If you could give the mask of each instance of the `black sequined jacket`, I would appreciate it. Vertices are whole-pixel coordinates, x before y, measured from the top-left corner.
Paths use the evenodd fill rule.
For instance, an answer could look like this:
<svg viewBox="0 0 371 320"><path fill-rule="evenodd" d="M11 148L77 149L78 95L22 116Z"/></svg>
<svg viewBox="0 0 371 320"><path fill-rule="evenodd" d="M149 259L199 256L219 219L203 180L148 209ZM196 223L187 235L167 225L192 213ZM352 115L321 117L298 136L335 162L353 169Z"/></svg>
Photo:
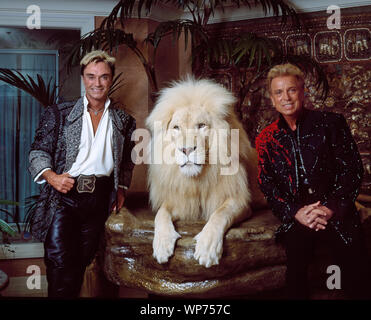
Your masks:
<svg viewBox="0 0 371 320"><path fill-rule="evenodd" d="M298 159L295 155L295 143L306 172L313 202L320 200L322 204L334 211L334 215L329 221L329 226L333 227L345 243L350 243L360 224L358 214L354 203L359 191L363 175L363 165L355 142L344 117L340 114L315 111L304 109L297 123L297 130L293 133L282 116L262 131L256 138L256 147L258 154L258 183L268 202L274 215L280 219L282 223L276 233L276 238L279 242L282 235L292 227L295 221L294 217L298 210L306 204L306 196L299 183L299 168Z"/></svg>
<svg viewBox="0 0 371 320"><path fill-rule="evenodd" d="M82 117L84 109L83 102L83 97L76 102L68 102L47 107L42 115L39 126L36 132L29 156L30 165L29 170L33 179L45 168L50 168L58 174L68 171L75 161L78 154L81 136L82 124ZM131 151L134 146L131 136L136 126L135 119L112 103L109 107L109 115L112 122L112 140L114 167L113 173L115 190L121 185L129 187L131 181L134 164L131 160ZM37 239L44 241L53 217L60 203L60 193L47 183L43 183L42 187L36 207L29 219L30 227L32 235ZM113 200L116 194L112 194Z"/></svg>

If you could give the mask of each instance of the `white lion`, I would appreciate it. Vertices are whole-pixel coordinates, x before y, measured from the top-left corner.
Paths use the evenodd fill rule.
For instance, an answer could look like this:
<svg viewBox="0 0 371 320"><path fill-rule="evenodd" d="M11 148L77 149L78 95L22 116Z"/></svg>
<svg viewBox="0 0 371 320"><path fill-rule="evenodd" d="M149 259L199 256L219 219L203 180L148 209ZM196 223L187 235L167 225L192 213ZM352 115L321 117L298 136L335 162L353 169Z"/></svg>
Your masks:
<svg viewBox="0 0 371 320"><path fill-rule="evenodd" d="M152 152L160 153L162 161L150 164L148 181L152 208L157 212L154 225L153 256L160 263L165 263L173 254L176 241L181 237L174 228L173 220L203 220L207 221L201 232L195 237L196 241L194 256L202 266L209 267L218 264L222 255L224 234L233 224L250 216L251 191L249 187L247 171L256 164L256 155L243 128L234 111L235 98L226 88L210 80L197 80L189 76L186 80L175 82L168 88L163 89L153 110L145 122L152 132Z"/></svg>

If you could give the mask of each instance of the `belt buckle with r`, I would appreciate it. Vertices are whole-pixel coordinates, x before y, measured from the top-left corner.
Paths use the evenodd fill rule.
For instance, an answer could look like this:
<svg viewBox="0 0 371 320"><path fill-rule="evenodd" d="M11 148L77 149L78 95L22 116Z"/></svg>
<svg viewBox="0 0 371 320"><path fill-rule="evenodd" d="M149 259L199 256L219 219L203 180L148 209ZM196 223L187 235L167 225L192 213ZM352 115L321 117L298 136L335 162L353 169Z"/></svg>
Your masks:
<svg viewBox="0 0 371 320"><path fill-rule="evenodd" d="M94 175L79 175L77 179L77 183L78 183L76 188L79 194L80 193L93 193L95 189L96 176Z"/></svg>

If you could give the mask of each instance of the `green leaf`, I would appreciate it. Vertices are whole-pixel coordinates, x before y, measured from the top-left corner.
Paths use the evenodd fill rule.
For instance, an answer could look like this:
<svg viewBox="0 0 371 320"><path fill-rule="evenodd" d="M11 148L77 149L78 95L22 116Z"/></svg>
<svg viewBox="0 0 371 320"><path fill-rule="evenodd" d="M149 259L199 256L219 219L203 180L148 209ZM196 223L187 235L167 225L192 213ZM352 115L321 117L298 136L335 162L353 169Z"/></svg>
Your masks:
<svg viewBox="0 0 371 320"><path fill-rule="evenodd" d="M0 79L8 84L26 92L32 96L40 102L44 106L52 105L56 102L55 91L56 87L51 91L55 93L50 95L50 90L47 90L43 79L38 73L36 76L37 82L31 77L27 74L27 78L17 70L13 70L4 68L0 68Z"/></svg>
<svg viewBox="0 0 371 320"><path fill-rule="evenodd" d="M15 236L16 235L16 231L8 224L4 221L5 220L0 219L0 231L8 234L11 236Z"/></svg>
<svg viewBox="0 0 371 320"><path fill-rule="evenodd" d="M76 43L72 49L67 61L68 71L70 72L73 66L79 65L80 61L84 55L93 50L102 49L111 52L116 49L121 45L125 45L131 49L135 49L137 44L134 39L133 34L126 32L120 29L101 29L99 28L95 30L86 34Z"/></svg>
<svg viewBox="0 0 371 320"><path fill-rule="evenodd" d="M183 32L185 35L184 42L185 40L185 46L187 46L188 40L188 31L192 36L192 38L195 37L202 39L206 37L206 35L202 27L191 20L185 19L179 20L174 20L162 22L156 27L155 31L149 34L145 41L149 43L153 43L153 47L157 48L164 37L171 35L173 45L179 39Z"/></svg>
<svg viewBox="0 0 371 320"><path fill-rule="evenodd" d="M19 206L20 204L20 203L15 201L9 200L0 199L0 205L12 205Z"/></svg>
<svg viewBox="0 0 371 320"><path fill-rule="evenodd" d="M108 95L110 96L116 91L123 86L123 83L122 83L124 79L120 79L121 75L122 77L123 71L113 78L112 84L109 90Z"/></svg>

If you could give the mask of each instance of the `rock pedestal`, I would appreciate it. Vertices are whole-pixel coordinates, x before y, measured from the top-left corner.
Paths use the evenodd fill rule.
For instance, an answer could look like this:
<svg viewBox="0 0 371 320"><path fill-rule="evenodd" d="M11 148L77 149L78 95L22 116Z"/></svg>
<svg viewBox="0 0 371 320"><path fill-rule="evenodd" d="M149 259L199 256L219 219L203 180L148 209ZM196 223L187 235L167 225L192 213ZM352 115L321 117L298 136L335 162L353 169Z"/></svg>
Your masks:
<svg viewBox="0 0 371 320"><path fill-rule="evenodd" d="M166 264L158 264L152 255L152 243L154 235L154 215L148 208L145 195L134 197L128 207L124 208L117 214L112 214L106 222L106 245L104 257L104 271L107 278L115 284L129 287L140 288L152 294L161 295L199 297L214 297L253 294L282 287L284 283L285 263L285 250L274 242L274 231L280 223L268 210L256 211L252 218L230 229L225 235L223 255L219 265L208 268L201 266L193 257L195 246L194 236L202 230L205 222L175 222L175 228L182 237L177 241L174 254Z"/></svg>
<svg viewBox="0 0 371 320"><path fill-rule="evenodd" d="M195 246L194 236L202 230L205 222L175 222L175 228L182 237L177 241L174 254L166 264L158 264L153 257L152 243L154 235L154 215L148 208L148 196L144 194L132 195L126 205L118 214L112 214L106 222L104 258L103 265L105 276L116 285L141 289L150 294L177 297L200 297L205 298L243 296L255 296L265 292L273 291L284 286L286 269L285 264L286 258L284 248L274 241L274 232L280 223L269 210L254 211L253 216L247 220L231 228L225 235L223 255L219 265L206 268L200 265L193 257ZM316 279L317 284L319 280L322 285L326 283L326 268L329 254L318 252L322 255L311 268L310 279ZM371 213L369 209L364 208L362 212L368 247L371 242Z"/></svg>

